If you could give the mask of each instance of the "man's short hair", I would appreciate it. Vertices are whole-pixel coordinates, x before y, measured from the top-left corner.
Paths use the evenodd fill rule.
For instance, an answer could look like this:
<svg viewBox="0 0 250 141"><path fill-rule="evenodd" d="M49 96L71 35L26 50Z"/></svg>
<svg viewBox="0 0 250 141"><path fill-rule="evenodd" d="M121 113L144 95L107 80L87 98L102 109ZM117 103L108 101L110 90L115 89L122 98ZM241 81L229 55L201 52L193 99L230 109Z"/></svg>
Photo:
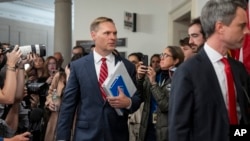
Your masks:
<svg viewBox="0 0 250 141"><path fill-rule="evenodd" d="M203 29L202 26L201 22L200 17L199 17L192 19L189 25L189 27L193 26L194 25L200 25L201 29L200 27L200 32L203 36L204 40L205 38L205 34Z"/></svg>
<svg viewBox="0 0 250 141"><path fill-rule="evenodd" d="M235 17L238 6L239 7L245 10L247 9L247 5L246 1L242 0L216 0L209 0L202 9L201 14L201 20L202 28L206 34L206 38L210 37L215 31L215 25L217 21L221 21L222 23L229 26Z"/></svg>
<svg viewBox="0 0 250 141"><path fill-rule="evenodd" d="M113 20L111 18L105 17L100 17L96 18L91 24L90 27L90 31L96 31L100 24L105 22L109 22L114 24Z"/></svg>
<svg viewBox="0 0 250 141"><path fill-rule="evenodd" d="M78 46L74 46L73 49L73 50L76 49L81 49L82 50L82 54L86 53L84 48L82 46L76 45Z"/></svg>
<svg viewBox="0 0 250 141"><path fill-rule="evenodd" d="M61 52L54 52L54 55L59 55L61 60L62 58L63 60L63 56Z"/></svg>
<svg viewBox="0 0 250 141"><path fill-rule="evenodd" d="M192 46L189 44L189 37L185 37L184 39L180 39L179 42L180 46L186 46L186 45L190 47Z"/></svg>

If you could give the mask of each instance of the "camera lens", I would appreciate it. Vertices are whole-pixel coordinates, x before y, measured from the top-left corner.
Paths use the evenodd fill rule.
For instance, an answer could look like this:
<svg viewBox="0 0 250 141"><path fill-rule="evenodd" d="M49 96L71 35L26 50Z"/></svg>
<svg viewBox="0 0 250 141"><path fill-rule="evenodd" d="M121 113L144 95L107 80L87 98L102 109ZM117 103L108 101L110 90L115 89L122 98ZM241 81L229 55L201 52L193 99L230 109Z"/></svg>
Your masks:
<svg viewBox="0 0 250 141"><path fill-rule="evenodd" d="M20 51L21 49L22 54L22 58L25 58L29 53L33 53L37 54L42 57L45 56L46 56L46 49L45 45L39 44L33 44L35 45L31 45L19 46ZM5 48L2 49L2 53L0 54L6 54L4 53L11 52L14 48L16 46L11 45L9 47Z"/></svg>
<svg viewBox="0 0 250 141"><path fill-rule="evenodd" d="M45 45L37 44L33 45L20 46L19 48L21 51L23 55L23 56L27 56L27 54L32 53L30 52L37 54L42 57L45 56L46 56L46 49Z"/></svg>

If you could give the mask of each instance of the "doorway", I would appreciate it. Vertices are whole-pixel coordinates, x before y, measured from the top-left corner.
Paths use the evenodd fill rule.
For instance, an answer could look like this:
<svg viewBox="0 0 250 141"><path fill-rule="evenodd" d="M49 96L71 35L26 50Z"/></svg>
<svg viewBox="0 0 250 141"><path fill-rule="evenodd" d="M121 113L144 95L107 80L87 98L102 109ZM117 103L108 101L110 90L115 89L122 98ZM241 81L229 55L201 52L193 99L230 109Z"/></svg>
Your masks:
<svg viewBox="0 0 250 141"><path fill-rule="evenodd" d="M191 1L187 1L179 6L175 9L171 11L170 11L169 15L170 14L168 35L168 41L169 45L179 45L179 40L184 38L188 36L187 29L188 31L188 26L191 20Z"/></svg>

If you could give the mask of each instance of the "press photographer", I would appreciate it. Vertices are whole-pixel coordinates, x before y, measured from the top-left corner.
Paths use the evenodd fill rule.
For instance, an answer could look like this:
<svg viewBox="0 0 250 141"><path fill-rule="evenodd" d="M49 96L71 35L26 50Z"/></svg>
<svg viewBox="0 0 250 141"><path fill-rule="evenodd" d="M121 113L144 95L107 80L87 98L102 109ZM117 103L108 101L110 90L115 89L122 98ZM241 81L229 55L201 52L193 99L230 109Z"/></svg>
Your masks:
<svg viewBox="0 0 250 141"><path fill-rule="evenodd" d="M3 104L13 104L12 106L8 106L10 107L8 112L5 116L5 118L0 120L0 130L2 135L0 136L9 137L11 136L11 138L4 138L4 140L14 141L15 140L26 140L30 139L27 137L31 134L28 132L24 133L13 137L18 125L18 115L19 103L22 99L23 95L22 91L24 87L24 64L31 58L29 57L28 56L26 60L21 60L20 58L22 54L20 49L19 51L18 46L16 46L11 50L8 52L3 52L4 48L0 43L0 68L1 70L4 66L6 70L0 73L3 74L0 79L1 83L0 96L0 103ZM3 113L5 109L1 109L1 114Z"/></svg>
<svg viewBox="0 0 250 141"><path fill-rule="evenodd" d="M36 82L28 81L26 84L27 89L27 93L28 95L35 94L42 96L46 96L45 95L47 91L45 89L47 88L45 82Z"/></svg>
<svg viewBox="0 0 250 141"><path fill-rule="evenodd" d="M0 44L0 69L2 69L6 64L6 75L5 73L6 79L2 77L1 80L1 84L5 83L4 84L4 85L0 91L0 103L3 104L13 104L14 102L17 85L17 80L16 65L19 60L20 60L21 54L22 56L21 50L18 50L18 46L15 46L13 50L10 52L5 54L4 55L2 51L3 49L1 43Z"/></svg>
<svg viewBox="0 0 250 141"><path fill-rule="evenodd" d="M48 88L50 84L51 83L47 83L47 81L49 77L47 73L46 68L45 61L43 57L37 56L35 60L34 61L33 65L32 65L26 70L27 78L26 84L27 92L28 95L27 96L25 99L27 104L30 108L38 108L36 107L43 108L44 106L45 100L47 93ZM27 100L28 99L30 100Z"/></svg>
<svg viewBox="0 0 250 141"><path fill-rule="evenodd" d="M20 46L17 48L21 51L22 55L21 57L24 58L29 54L32 53L42 57L46 55L46 49L45 45L40 44L36 44L34 45L30 45ZM7 52L11 52L15 47L14 45L3 46L2 48L2 54L6 54Z"/></svg>

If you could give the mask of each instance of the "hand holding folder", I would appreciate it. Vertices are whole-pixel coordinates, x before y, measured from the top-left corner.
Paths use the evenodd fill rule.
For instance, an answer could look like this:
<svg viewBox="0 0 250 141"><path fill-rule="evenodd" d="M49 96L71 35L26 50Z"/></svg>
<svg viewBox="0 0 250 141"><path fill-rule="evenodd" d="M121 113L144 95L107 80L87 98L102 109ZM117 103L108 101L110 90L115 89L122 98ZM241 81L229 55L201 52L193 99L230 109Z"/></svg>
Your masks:
<svg viewBox="0 0 250 141"><path fill-rule="evenodd" d="M122 76L120 75L118 75L114 80L109 89L112 94L112 96L118 96L119 94L118 87L120 87L125 95L128 97L131 97L126 85L126 83L124 81Z"/></svg>
<svg viewBox="0 0 250 141"><path fill-rule="evenodd" d="M132 97L136 91L136 87L129 74L128 73L126 68L123 62L121 61L117 63L113 72L105 81L102 86L104 90L108 97L109 96L113 96L111 97L118 96L119 94L118 87L120 87L125 95L128 97ZM122 109L117 109L116 107L116 111L118 115L122 116L123 114Z"/></svg>

